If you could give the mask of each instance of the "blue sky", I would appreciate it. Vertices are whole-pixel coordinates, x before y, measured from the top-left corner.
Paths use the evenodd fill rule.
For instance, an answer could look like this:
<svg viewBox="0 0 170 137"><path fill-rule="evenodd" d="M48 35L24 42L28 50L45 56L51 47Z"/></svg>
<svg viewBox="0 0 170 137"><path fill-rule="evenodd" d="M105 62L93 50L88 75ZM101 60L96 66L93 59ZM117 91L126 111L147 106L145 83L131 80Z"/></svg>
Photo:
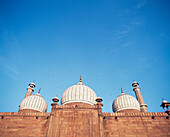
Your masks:
<svg viewBox="0 0 170 137"><path fill-rule="evenodd" d="M36 86L34 94L41 87L41 93L48 105L48 113L51 109L51 99L57 95L60 99L63 92L69 87L77 83L81 73L83 83L92 88L98 96L103 97L103 112L112 112L112 103L119 94L122 87L125 93L135 96L131 85L134 79L140 84L141 92L150 112L164 112L160 105L163 97L170 102L170 92L169 88L170 78L170 17L169 0L105 0L107 1L99 0L57 0L53 1L39 0L1 0L0 5L0 94L0 112L17 112L20 104L26 93L26 88L30 82L35 81Z"/></svg>

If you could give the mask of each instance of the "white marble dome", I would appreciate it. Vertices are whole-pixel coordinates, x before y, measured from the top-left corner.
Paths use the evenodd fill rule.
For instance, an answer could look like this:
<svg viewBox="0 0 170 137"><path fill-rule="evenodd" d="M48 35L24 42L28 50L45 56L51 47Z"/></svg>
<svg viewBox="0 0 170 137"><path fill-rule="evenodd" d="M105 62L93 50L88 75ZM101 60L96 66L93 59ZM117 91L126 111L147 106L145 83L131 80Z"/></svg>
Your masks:
<svg viewBox="0 0 170 137"><path fill-rule="evenodd" d="M64 105L70 103L78 102L87 103L92 105L96 104L96 101L95 101L97 97L94 91L89 87L85 85L81 82L81 79L80 82L77 84L72 86L67 89L66 89L61 98L61 104Z"/></svg>
<svg viewBox="0 0 170 137"><path fill-rule="evenodd" d="M33 95L28 96L21 102L20 106L20 110L26 109L30 109L35 110L41 112L46 112L47 110L47 104L43 97L38 93Z"/></svg>
<svg viewBox="0 0 170 137"><path fill-rule="evenodd" d="M137 99L132 96L122 93L120 93L122 94L118 96L114 101L112 105L113 112L118 112L124 110L130 109L131 110L139 110L140 112L140 107L139 102L136 100Z"/></svg>

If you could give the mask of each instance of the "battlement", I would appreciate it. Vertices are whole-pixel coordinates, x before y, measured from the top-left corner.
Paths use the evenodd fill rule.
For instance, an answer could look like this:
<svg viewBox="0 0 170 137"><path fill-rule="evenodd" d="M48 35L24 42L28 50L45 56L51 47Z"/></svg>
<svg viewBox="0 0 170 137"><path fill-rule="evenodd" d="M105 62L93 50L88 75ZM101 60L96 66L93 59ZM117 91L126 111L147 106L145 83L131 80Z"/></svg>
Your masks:
<svg viewBox="0 0 170 137"><path fill-rule="evenodd" d="M43 117L50 116L51 113L29 113L23 112L25 113L15 112L0 112L0 116L34 116Z"/></svg>
<svg viewBox="0 0 170 137"><path fill-rule="evenodd" d="M147 112L131 113L104 113L106 112L102 113L102 116L113 116L113 117L117 116L121 117L128 116L136 116L145 117L154 116L161 117L168 116L168 114L163 112ZM27 113L23 112L25 113L13 112L0 112L0 116L50 116L51 113ZM62 105L56 108L70 109L74 109L77 107L75 106L62 106ZM96 108L96 106L86 107L81 107L83 106L77 108L79 108L85 109L85 108L87 109L92 108L92 109Z"/></svg>
<svg viewBox="0 0 170 137"><path fill-rule="evenodd" d="M96 105L80 104L75 104L71 103L74 105L55 105L54 109L95 109L102 108L100 106Z"/></svg>
<svg viewBox="0 0 170 137"><path fill-rule="evenodd" d="M142 117L146 117L153 116L161 117L168 116L168 114L163 112L140 112L136 113L102 113L103 116L107 116L112 117L113 115L113 117L117 116L122 117L140 117L138 116Z"/></svg>

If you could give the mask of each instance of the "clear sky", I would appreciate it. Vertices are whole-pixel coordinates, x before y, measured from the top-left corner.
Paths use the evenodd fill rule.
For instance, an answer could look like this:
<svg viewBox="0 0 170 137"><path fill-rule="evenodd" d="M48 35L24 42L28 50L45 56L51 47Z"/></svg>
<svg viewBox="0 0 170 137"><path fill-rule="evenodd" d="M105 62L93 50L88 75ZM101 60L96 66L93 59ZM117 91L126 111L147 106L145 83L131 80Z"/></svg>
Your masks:
<svg viewBox="0 0 170 137"><path fill-rule="evenodd" d="M170 102L170 22L170 0L56 0L52 1L42 0L1 0L0 3L0 91L0 112L17 112L20 104L24 97L29 83L35 81L36 86L34 94L36 94L41 86L41 93L48 105L48 113L51 109L52 98L57 95L60 99L64 91L69 87L79 82L79 78L81 73L83 83L92 88L97 95L103 98L103 112L112 112L112 103L117 96L120 95L120 88L123 88L124 93L136 96L131 85L134 79L140 84L141 92L150 112L164 112L160 105L162 101L162 97Z"/></svg>

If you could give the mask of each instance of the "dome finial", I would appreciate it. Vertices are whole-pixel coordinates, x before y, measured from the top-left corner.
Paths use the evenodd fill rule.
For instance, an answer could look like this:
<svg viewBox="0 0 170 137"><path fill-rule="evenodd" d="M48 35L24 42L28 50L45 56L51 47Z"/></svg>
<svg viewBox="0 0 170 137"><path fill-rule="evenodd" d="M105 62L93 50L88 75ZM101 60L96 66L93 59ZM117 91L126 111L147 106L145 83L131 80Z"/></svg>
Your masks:
<svg viewBox="0 0 170 137"><path fill-rule="evenodd" d="M78 82L82 82L82 79L80 74L80 81Z"/></svg>
<svg viewBox="0 0 170 137"><path fill-rule="evenodd" d="M123 89L121 87L121 93L123 93Z"/></svg>
<svg viewBox="0 0 170 137"><path fill-rule="evenodd" d="M38 92L40 94L41 87Z"/></svg>

